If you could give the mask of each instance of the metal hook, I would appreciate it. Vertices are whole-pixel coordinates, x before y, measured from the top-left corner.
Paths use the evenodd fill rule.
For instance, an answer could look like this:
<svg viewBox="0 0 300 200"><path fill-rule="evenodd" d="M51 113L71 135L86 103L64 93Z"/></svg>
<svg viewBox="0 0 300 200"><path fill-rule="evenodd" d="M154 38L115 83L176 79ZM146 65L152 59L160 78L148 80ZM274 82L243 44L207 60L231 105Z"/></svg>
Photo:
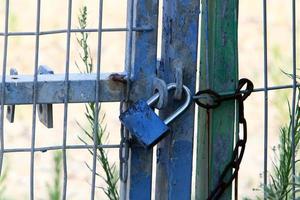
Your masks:
<svg viewBox="0 0 300 200"><path fill-rule="evenodd" d="M159 98L157 103L156 106L157 109L161 109L165 108L168 104L168 93L167 84L163 80L156 77L153 80L153 91L159 93Z"/></svg>
<svg viewBox="0 0 300 200"><path fill-rule="evenodd" d="M53 128L53 111L52 104L38 104L37 111L38 109L38 115L40 122L46 126L48 128ZM54 74L53 70L46 66L42 65L40 66L39 67L38 72L40 75L47 74Z"/></svg>
<svg viewBox="0 0 300 200"><path fill-rule="evenodd" d="M8 105L7 107L7 111L6 116L7 120L11 123L14 123L15 107L15 105ZM18 75L17 69L13 68L11 68L10 71L10 75L12 76L14 75Z"/></svg>

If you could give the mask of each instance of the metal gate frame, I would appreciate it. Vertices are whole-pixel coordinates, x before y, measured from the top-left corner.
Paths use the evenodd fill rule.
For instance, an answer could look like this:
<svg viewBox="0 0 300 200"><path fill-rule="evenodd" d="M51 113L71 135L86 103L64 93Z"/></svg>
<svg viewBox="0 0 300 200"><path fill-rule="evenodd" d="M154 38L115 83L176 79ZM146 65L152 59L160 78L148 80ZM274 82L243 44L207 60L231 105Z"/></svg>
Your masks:
<svg viewBox="0 0 300 200"><path fill-rule="evenodd" d="M126 102L128 106L137 100L143 98L147 98L153 94L153 78L158 76L168 83L175 81L175 73L178 66L183 70L183 83L189 87L194 94L196 83L197 51L199 8L199 0L185 0L163 1L163 27L162 60L157 67L157 46L158 12L159 0L128 0L127 28L106 29L102 27L103 0L99 0L98 28L94 30L80 30L71 28L72 14L72 0L68 0L68 18L66 30L40 31L41 6L42 0L36 0L36 32L9 32L8 28L9 16L9 6L10 0L5 0L5 31L0 34L4 41L3 50L4 54L3 61L1 89L0 154L0 172L2 168L4 153L30 152L30 199L33 200L35 196L34 186L35 158L35 152L59 149L63 151L63 170L64 174L63 191L63 199L66 199L68 174L66 149L93 149L93 161L91 191L91 199L95 199L96 163L96 153L98 147L109 148L115 148L120 146L100 145L96 143L89 145L67 145L66 141L67 131L68 103L81 103L96 102L96 116L98 116L100 102ZM194 123L194 106L190 106L188 110L172 124L169 136L162 141L157 147L156 194L156 199L178 199L182 200L191 198L193 147ZM121 189L123 196L132 199L151 199L152 185L152 150L146 150L136 144L131 144L129 160L129 177L127 183L122 184ZM31 148L17 148L11 149L5 148L4 135L4 105L19 105L22 104L33 104ZM64 104L64 125L62 146L35 148L36 123L37 104ZM81 31L98 32L97 69L96 74L69 74L70 45L72 33ZM65 33L67 37L66 42L66 52L65 75L38 75L40 36L59 33ZM24 36L27 35L35 36L35 55L34 76L17 75L7 76L8 37L13 36ZM101 74L101 53L102 35L104 31L127 31L126 54L126 73ZM170 105L160 116L168 115L177 105ZM127 84L117 79L119 75L127 77ZM96 122L93 135L95 139L98 130Z"/></svg>
<svg viewBox="0 0 300 200"><path fill-rule="evenodd" d="M233 91L237 88L238 78L238 10L238 0L224 0L220 1L214 0L202 0L201 40L199 90L210 89L223 93ZM231 160L235 136L234 133L238 133L239 127L236 127L237 106L235 100L231 100L223 103L220 107L208 111L200 108L198 114L198 127L196 173L196 199L206 199L210 193L218 184L219 178L227 164ZM222 196L221 199L232 199L232 190L230 186Z"/></svg>
<svg viewBox="0 0 300 200"><path fill-rule="evenodd" d="M167 83L171 82L175 82L176 67L181 67L183 71L183 83L190 88L194 94L196 83L197 51L199 8L200 1L196 0L185 0L163 1L163 24L162 51L161 60L156 68L157 58L157 48L158 0L141 0L135 1L134 8L133 26L144 26L151 25L154 29L154 31L142 34L138 33L133 33L132 56L132 72L133 82L131 88L130 99L133 100L150 97L152 93L152 81L157 75ZM191 199L193 147L194 125L194 106L190 106L190 108L171 125L171 133L162 141L157 145L157 160L155 198L160 199L180 200ZM128 185L129 195L129 199L151 199L152 173L152 150L147 151L143 148L135 146L131 148L130 171L130 179ZM170 104L160 115L163 117L170 114L179 104ZM127 48L131 45L127 43ZM126 41L130 42L130 38ZM130 3L128 8L131 8Z"/></svg>

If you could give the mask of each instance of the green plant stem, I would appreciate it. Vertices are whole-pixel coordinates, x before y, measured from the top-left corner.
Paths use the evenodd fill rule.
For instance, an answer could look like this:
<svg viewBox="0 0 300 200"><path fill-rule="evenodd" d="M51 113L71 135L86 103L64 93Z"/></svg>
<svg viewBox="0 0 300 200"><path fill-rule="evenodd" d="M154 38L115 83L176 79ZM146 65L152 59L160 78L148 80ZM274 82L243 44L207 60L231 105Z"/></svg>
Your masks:
<svg viewBox="0 0 300 200"><path fill-rule="evenodd" d="M99 147L97 150L97 160L100 164L103 170L104 170L105 176L98 174L97 175L103 179L106 184L106 188L102 187L101 188L110 200L118 200L119 198L118 190L117 186L118 180L117 170L116 169L115 164L109 164L107 153L104 148ZM79 126L88 138L90 140L100 145L104 143L105 137L106 127L102 125L105 116L104 115L100 121L99 113L96 114L96 103L89 103L85 105L85 116L89 124L89 129L85 129L78 123ZM79 55L84 67L83 71L80 67L78 63L75 63L78 69L82 73L93 73L93 61L88 43L89 34L85 32L80 32L77 36L77 41L81 49ZM78 18L79 26L81 29L85 29L87 26L87 7L83 6L80 10ZM94 130L96 117L98 120L96 123L98 123L98 130ZM96 137L97 141L94 141L93 134L94 131L96 131ZM87 141L80 137L79 139L84 143L87 144ZM93 156L94 152L89 149L89 151Z"/></svg>
<svg viewBox="0 0 300 200"><path fill-rule="evenodd" d="M5 183L7 179L8 169L9 168L5 167L2 172L0 179L0 200L4 200L7 199L5 195L6 185L6 183Z"/></svg>
<svg viewBox="0 0 300 200"><path fill-rule="evenodd" d="M62 152L60 151L55 151L53 159L54 167L54 174L52 184L47 184L48 194L50 200L60 200L61 198L61 190L62 182L61 184L62 168Z"/></svg>
<svg viewBox="0 0 300 200"><path fill-rule="evenodd" d="M280 129L280 143L278 146L278 152L274 149L275 160L273 162L273 171L269 175L269 184L265 186L262 186L262 190L264 194L265 199L276 200L287 200L291 199L292 181L293 176L292 173L292 167L293 163L292 162L293 158L292 149L293 149L291 140L292 118L291 110L289 104L290 121L288 125L284 126ZM297 98L295 116L295 154L298 152L300 139L300 110L299 106L300 96L300 91ZM299 186L296 187L300 188Z"/></svg>

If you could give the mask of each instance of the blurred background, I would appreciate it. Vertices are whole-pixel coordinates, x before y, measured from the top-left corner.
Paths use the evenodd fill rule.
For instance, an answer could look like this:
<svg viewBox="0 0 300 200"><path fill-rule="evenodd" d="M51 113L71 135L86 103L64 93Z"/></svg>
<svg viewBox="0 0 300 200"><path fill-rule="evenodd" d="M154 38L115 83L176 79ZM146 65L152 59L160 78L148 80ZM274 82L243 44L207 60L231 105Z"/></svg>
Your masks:
<svg viewBox="0 0 300 200"><path fill-rule="evenodd" d="M292 62L291 1L273 0L268 3L268 24L269 86L292 84L292 80L282 72L292 73ZM263 52L262 1L243 0L239 2L239 77L246 77L253 81L255 87L263 87ZM256 198L261 193L257 190L262 182L263 164L263 129L264 105L263 92L251 94L245 105L245 112L249 128L248 141L244 159L241 166L239 182L240 186L240 197ZM7 175L5 182L5 199L28 199L29 191L29 171L30 153L10 153L5 155L4 164ZM92 157L87 150L68 150L68 199L85 199L90 193L91 173L86 164L91 165ZM278 90L269 92L269 166L271 167L273 151L278 144L278 138L280 127L289 122L288 102L291 98L291 90ZM7 68L16 68L20 74L33 74L34 68L35 42L35 36L9 36ZM5 120L5 148L31 147L31 120L32 106L16 106L16 114L15 123L11 124ZM125 52L125 32L103 32L101 72L118 72L124 70ZM40 36L40 56L39 63L51 67L55 73L64 73L66 56L66 34ZM28 0L24 1L10 0L9 32L34 32L36 20L36 1ZM43 153L36 153L35 180L36 199L47 199L48 186L52 184L54 171L53 150ZM67 1L55 0L48 1L44 0L41 5L41 31L65 29L67 22ZM54 129L47 129L37 120L36 147L62 145L63 121L63 105L54 105ZM104 0L103 27L108 28L126 27L126 0ZM77 123L87 128L88 123L84 117L84 104L69 104L67 144L82 144L78 137L83 137L83 133ZM118 144L120 140L118 113L119 113L119 103L102 103L101 108L101 115L105 115L104 123L107 127L106 132L108 136L107 143L112 144ZM78 19L80 8L87 5L88 11L88 28L96 28L98 23L98 1L78 0L73 2L72 25L73 29L79 27ZM70 73L79 73L75 63L80 63L79 52L79 46L76 39L78 35L73 32L71 40ZM89 45L91 53L96 63L97 39L97 33L89 33ZM0 32L4 32L5 0L0 0ZM118 164L118 149L108 151L109 162ZM106 199L105 195L101 189L96 189L98 199ZM0 39L0 60L3 61L3 40ZM103 187L104 182L98 177L96 186ZM101 166L96 168L101 175Z"/></svg>

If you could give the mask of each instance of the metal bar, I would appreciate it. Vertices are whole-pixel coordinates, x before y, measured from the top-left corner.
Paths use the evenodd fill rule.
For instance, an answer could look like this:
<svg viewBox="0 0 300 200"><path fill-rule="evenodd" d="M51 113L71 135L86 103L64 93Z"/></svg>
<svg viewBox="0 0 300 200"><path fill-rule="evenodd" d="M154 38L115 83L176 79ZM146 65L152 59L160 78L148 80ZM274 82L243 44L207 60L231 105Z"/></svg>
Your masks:
<svg viewBox="0 0 300 200"><path fill-rule="evenodd" d="M143 32L141 33L133 32L131 37L128 31L127 34L126 51L127 55L131 51L131 58L126 57L126 70L132 72L129 76L132 82L128 85L130 89L128 98L131 102L138 98L149 98L152 94L152 83L153 79L156 75L157 45L158 6L158 0L131 0L133 1L128 1L127 24L129 28L132 18L132 26L141 26L148 25L154 28L152 32ZM129 177L127 182L129 193L127 196L130 200L137 200L141 199L146 200L151 200L152 170L152 150L147 150L137 144L133 144L129 158Z"/></svg>
<svg viewBox="0 0 300 200"><path fill-rule="evenodd" d="M71 31L72 13L72 0L68 0L68 14L67 29L66 50L66 57L65 70L64 89L64 103L63 132L62 150L63 166L63 182L62 199L64 200L66 199L67 187L68 179L67 156L66 147L65 149L67 142L67 128L68 122L67 124L68 117L68 113L69 93L69 82L70 54L70 48L71 34L70 29Z"/></svg>
<svg viewBox="0 0 300 200"><path fill-rule="evenodd" d="M129 99L132 82L131 83L132 69L132 49L133 41L132 43L133 34L132 29L133 31L133 9L134 5L133 0L129 0L127 3L127 20L126 27L128 31L126 35L126 48L125 67L128 73L128 80L126 89L124 102L120 102L120 112L122 112L126 110L130 104ZM129 153L130 151L125 148L129 148L126 140L129 138L129 130L126 129L122 123L120 129L121 144L123 145L122 148L119 153L120 161L120 200L126 200L127 197L129 193L127 188L128 184L127 179L128 181ZM124 140L126 142L124 145Z"/></svg>
<svg viewBox="0 0 300 200"><path fill-rule="evenodd" d="M205 59L208 60L209 58L209 48L208 50L209 42L209 38L210 40L209 33L209 12L208 5L209 0L206 0L205 4L205 8L203 9L205 14L205 18L202 19L205 19L205 24L204 22L205 26ZM206 74L205 72L206 78L206 86L209 90L210 86L209 69L209 62L206 62Z"/></svg>
<svg viewBox="0 0 300 200"><path fill-rule="evenodd" d="M38 91L38 87L37 83L38 75L39 55L39 43L40 21L41 1L42 0L37 0L37 8L36 25L35 46L35 56L34 75L33 86L31 89L33 90L32 107L32 128L31 145L30 166L30 200L34 200L34 176L35 160L34 162L35 156L35 150L34 152L35 146L36 126L36 110Z"/></svg>
<svg viewBox="0 0 300 200"><path fill-rule="evenodd" d="M6 76L5 91L6 94L4 98L4 102L6 105L17 104L33 104L32 94L33 96L32 86L33 88L34 77L29 75L15 75L13 76ZM64 74L50 74L48 75L40 75L37 79L37 87L38 93L36 103L64 103ZM96 74L69 74L69 103L80 103L95 102L95 93L94 89L96 84ZM124 82L125 80L118 77L124 77L125 75L121 73L114 73L112 74L109 73L105 74L101 74L99 82L101 89L99 92L99 101L104 102L116 102L123 99L125 86Z"/></svg>
<svg viewBox="0 0 300 200"><path fill-rule="evenodd" d="M128 6L127 11L128 9L127 20L127 29L129 30L126 36L127 43L125 44L127 45L126 48L127 51L125 61L126 70L128 73L128 81L126 89L126 97L125 101L129 102L130 91L131 87L132 69L132 52L133 40L132 42L133 36L132 28L133 26L133 14L134 0L129 0L128 2Z"/></svg>
<svg viewBox="0 0 300 200"><path fill-rule="evenodd" d="M260 88L256 88L252 91L255 93L256 92L264 92L266 90L270 91L277 90L289 89L293 88L293 84L289 85L286 85L272 86L265 88L266 87ZM232 91L230 92L221 92L218 94L222 95L220 96L233 94L236 92ZM298 83L297 82L296 87L300 87L300 83ZM245 93L247 91L243 90L242 89L241 93Z"/></svg>
<svg viewBox="0 0 300 200"><path fill-rule="evenodd" d="M296 105L297 75L297 40L296 36L297 32L296 25L296 1L294 0L292 2L292 55L293 65L292 69L293 73L293 84L292 103L292 126L291 131L292 151L292 199L295 200L296 196L295 180L296 172L296 166L295 168L296 162L296 157L295 134L295 115Z"/></svg>
<svg viewBox="0 0 300 200"><path fill-rule="evenodd" d="M11 36L34 36L35 34L35 32L10 32L6 33L0 32L0 36L6 36L4 35ZM45 35L60 34L67 33L68 30L66 29L60 29L56 30L41 31L40 34L41 35ZM98 31L98 29L96 28L92 28L82 29L76 28L78 29L71 29L70 32L72 33L89 32L93 32L97 33ZM101 32L126 32L130 30L127 28L103 28ZM148 26L145 26L141 27L134 27L133 26L132 31L137 32L145 32L152 31L153 29L152 27Z"/></svg>
<svg viewBox="0 0 300 200"><path fill-rule="evenodd" d="M162 59L163 64L159 70L161 79L168 83L175 81L175 76L176 68L182 67L183 84L187 86L193 94L195 92L196 82L197 55L198 41L199 0L173 0L175 1L163 0L163 15ZM157 161L156 184L156 199L173 200L191 200L192 175L194 126L195 109L193 104L185 112L169 125L171 132L157 145ZM170 97L168 106L160 114L163 119L167 117L183 103L182 101L177 101ZM184 94L182 99L184 102Z"/></svg>
<svg viewBox="0 0 300 200"><path fill-rule="evenodd" d="M0 176L2 175L2 171L4 152L4 110L5 92L4 88L5 88L6 77L5 77L7 65L7 61L8 45L8 37L7 35L8 31L9 13L9 0L6 0L5 15L5 23L4 27L5 33L3 51L4 55L3 56L2 74L4 75L1 80L2 80L1 91L1 112L0 131L0 143L1 141L0 148L1 146L0 163Z"/></svg>
<svg viewBox="0 0 300 200"><path fill-rule="evenodd" d="M293 88L293 84L289 85L272 86L267 88L268 91L281 90L287 89L291 89ZM229 92L222 92L218 93L219 95L224 96L228 95L232 95L236 93L235 91L231 91ZM255 88L252 93L260 92L264 92L266 90L263 86L263 88ZM200 96L194 95L196 96L193 96L194 99L196 99ZM300 83L298 83L297 82L296 87L300 87ZM246 91L244 90L239 91L242 93L246 93Z"/></svg>
<svg viewBox="0 0 300 200"><path fill-rule="evenodd" d="M263 31L264 51L264 165L263 172L264 170L263 176L263 180L264 186L267 186L268 182L267 178L268 162L268 44L267 37L268 33L267 20L267 0L263 0Z"/></svg>
<svg viewBox="0 0 300 200"><path fill-rule="evenodd" d="M198 114L197 147L197 156L201 156L202 159L197 159L196 163L196 182L195 191L199 191L195 195L196 199L206 199L209 193L210 167L209 156L210 158L210 153L209 123L208 114L205 114L203 110L198 110ZM201 78L200 74L204 73L207 79L201 83L199 87L201 89L206 89L211 88L210 84L209 67L209 38L210 40L209 33L209 23L212 19L209 20L209 0L201 0L201 18L200 51L200 60L206 64L200 65L200 69L201 73L199 73L199 78ZM205 34L205 40L202 36L202 34ZM201 168L197 167L198 165L202 165Z"/></svg>
<svg viewBox="0 0 300 200"><path fill-rule="evenodd" d="M227 91L232 91L236 89L238 78L238 54L237 50L238 12L238 0L225 0L221 1L213 0L208 1L202 0L202 8L206 7L208 2L209 21L208 22L208 33L210 37L208 43L208 47L206 45L205 38L201 37L200 56L200 77L199 90L207 89L206 64L208 61L209 67L209 73L210 89L220 92ZM198 121L198 143L196 169L196 200L206 199L210 193L218 185L219 178L225 167L232 158L232 154L236 123L236 106L234 101L227 101L219 107L209 111L199 108ZM230 186L225 192L220 199L232 199L232 190ZM202 20L201 32L201 35L205 35L205 21ZM205 52L205 48L208 48L208 60ZM203 19L205 16L205 12L202 12Z"/></svg>
<svg viewBox="0 0 300 200"><path fill-rule="evenodd" d="M1 87L5 85L5 97L2 96L5 105L20 104L32 104L32 96L33 76L27 75L19 75L15 76L5 76L5 84L0 83ZM69 96L69 103L82 103L95 102L95 94L94 90L96 82L96 74L69 74L69 85L70 89ZM62 95L64 80L64 74L55 74L53 75L48 75L38 76L37 86L38 84L38 92L37 103L52 103L54 104L63 103L63 93ZM126 74L118 73L100 73L100 88L101 88L99 100L101 102L119 102L124 99L125 84L122 82L126 79L118 80L112 77L116 74L123 76ZM266 90L270 91L277 90L289 89L293 88L293 84L287 85L272 86L265 88L255 88L253 92L263 92ZM218 93L221 95L227 95L234 94L235 90ZM138 98L136 97L131 97L135 102ZM300 87L300 83L296 83L296 87Z"/></svg>
<svg viewBox="0 0 300 200"><path fill-rule="evenodd" d="M95 114L93 132L93 140L94 144L93 151L93 161L92 174L91 195L91 200L94 200L95 196L95 186L96 180L97 152L98 141L99 121L99 111L100 109L99 100L100 84L96 84L95 91ZM99 83L100 79L101 66L101 62L102 34L102 28L103 8L103 0L99 0L99 5L98 10L99 8L98 21L98 32L97 53L97 58L96 79L96 83Z"/></svg>
<svg viewBox="0 0 300 200"><path fill-rule="evenodd" d="M33 150L36 152L40 152L44 153L48 151L55 150L69 149L67 150L76 149L91 149L95 146L93 145L66 145L65 147L61 146L55 146L41 147L37 147ZM22 153L31 152L31 148L6 148L2 151L5 153ZM121 146L118 144L114 144L110 145L97 145L97 148L106 148L113 149L117 149Z"/></svg>

